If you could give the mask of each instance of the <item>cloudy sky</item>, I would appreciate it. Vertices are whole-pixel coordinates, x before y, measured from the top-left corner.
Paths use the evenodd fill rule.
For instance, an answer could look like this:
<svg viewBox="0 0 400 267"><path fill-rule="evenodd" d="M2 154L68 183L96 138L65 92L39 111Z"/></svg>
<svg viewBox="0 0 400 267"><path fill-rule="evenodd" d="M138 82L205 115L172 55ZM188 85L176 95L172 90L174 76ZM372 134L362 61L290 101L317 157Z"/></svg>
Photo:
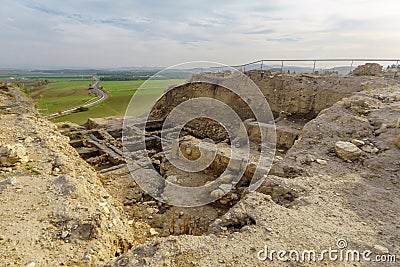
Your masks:
<svg viewBox="0 0 400 267"><path fill-rule="evenodd" d="M188 61L201 60L220 62L226 64L239 64L260 59L303 58L396 58L400 57L400 2L387 0L337 0L333 1L323 0L290 1L266 0L241 1L229 0L152 0L140 1L136 0L96 1L75 0L53 1L48 0L34 1L3 0L0 12L0 67L113 67L136 66L168 66Z"/></svg>

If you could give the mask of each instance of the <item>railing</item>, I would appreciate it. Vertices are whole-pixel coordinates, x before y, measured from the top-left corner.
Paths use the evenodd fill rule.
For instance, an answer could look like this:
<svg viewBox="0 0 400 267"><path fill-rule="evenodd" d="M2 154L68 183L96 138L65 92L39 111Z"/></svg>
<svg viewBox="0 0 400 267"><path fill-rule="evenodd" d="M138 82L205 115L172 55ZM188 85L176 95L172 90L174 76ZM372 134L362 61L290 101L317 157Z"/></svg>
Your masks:
<svg viewBox="0 0 400 267"><path fill-rule="evenodd" d="M274 68L279 68L282 73L286 65L284 65L291 62L295 63L304 62L311 63L313 67L309 66L307 67L311 70L312 69L311 73L315 74L319 63L324 62L331 63L331 67L330 70L334 70L338 66L332 63L336 63L341 62L349 64L349 73L351 73L356 63L393 63L388 65L395 65L394 78L395 78L400 68L399 63L400 59L359 59L361 58L355 59L343 58L341 59L263 59L240 65L236 65L228 66L238 69L242 69L242 71L251 70L258 69L262 70L272 67L265 64L268 63L279 63L279 65ZM216 69L225 69L222 67L216 67ZM289 66L292 67L300 67L298 66ZM341 67L346 67L348 66L339 66ZM358 64L356 65L362 65Z"/></svg>

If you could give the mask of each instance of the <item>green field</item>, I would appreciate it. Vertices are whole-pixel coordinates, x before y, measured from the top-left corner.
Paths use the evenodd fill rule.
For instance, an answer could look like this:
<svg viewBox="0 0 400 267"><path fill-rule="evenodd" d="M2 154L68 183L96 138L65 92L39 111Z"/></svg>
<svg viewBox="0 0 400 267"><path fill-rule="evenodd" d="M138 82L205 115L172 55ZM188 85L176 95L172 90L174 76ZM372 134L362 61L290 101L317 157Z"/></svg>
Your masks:
<svg viewBox="0 0 400 267"><path fill-rule="evenodd" d="M62 121L69 121L81 124L85 123L88 118L114 116L123 116L132 96L137 92L140 92L134 96L137 97L139 105L135 106L135 115L139 115L149 110L149 103L155 96L160 95L167 88L172 85L182 84L185 80L171 79L169 80L154 80L144 85L142 90L136 91L144 82L144 80L132 81L108 81L100 82L99 86L104 88L110 97L104 102L92 107L90 107L88 111L76 113L56 118L53 121L57 122ZM49 113L56 112L61 109L65 109L76 106L94 97L90 95L86 89L89 83L88 81L81 82L75 81L57 81L59 82L50 83L44 88L36 92L31 94L35 99L39 100L38 104L38 108L48 107ZM42 98L38 97L41 93Z"/></svg>
<svg viewBox="0 0 400 267"><path fill-rule="evenodd" d="M84 103L95 97L95 95L91 94L87 89L91 81L72 81L61 79L63 80L54 80L49 83L41 88L35 88L31 89L30 96L36 101L36 105L40 112L44 114L48 114L64 110ZM26 85L24 89L28 89Z"/></svg>

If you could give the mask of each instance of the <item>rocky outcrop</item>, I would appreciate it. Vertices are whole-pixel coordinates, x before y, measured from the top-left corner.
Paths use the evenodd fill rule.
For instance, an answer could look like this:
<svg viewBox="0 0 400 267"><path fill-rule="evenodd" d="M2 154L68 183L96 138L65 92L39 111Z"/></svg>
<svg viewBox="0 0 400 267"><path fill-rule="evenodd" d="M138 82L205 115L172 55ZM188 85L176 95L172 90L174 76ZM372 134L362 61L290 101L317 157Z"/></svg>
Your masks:
<svg viewBox="0 0 400 267"><path fill-rule="evenodd" d="M260 89L266 98L274 115L276 118L283 113L289 118L294 118L311 119L316 117L318 113L334 104L343 98L363 89L365 80L363 77L354 77L350 79L346 77L314 76L304 75L294 75L278 74L269 76L268 72L258 71L250 71L245 73Z"/></svg>
<svg viewBox="0 0 400 267"><path fill-rule="evenodd" d="M352 77L352 79L345 77L296 76L283 74L272 75L268 72L254 70L245 73L259 88L269 103L272 113L277 117L284 112L289 117L300 118L314 118L319 112L335 103L344 97L349 96L353 93L362 90L365 79L361 77ZM154 107L151 114L152 118L157 119L163 118L175 107L186 100L201 96L214 98L222 101L234 109L237 114L244 120L253 117L252 112L240 98L225 88L214 84L198 82L178 86L166 93Z"/></svg>
<svg viewBox="0 0 400 267"><path fill-rule="evenodd" d="M295 85L292 95L289 88L284 88L285 92L271 92L271 104L277 111L279 106L296 111L297 116L306 110L319 110L317 117L308 121L299 131L297 139L284 156L275 158L273 168L276 175L269 174L258 190L240 196L238 201L225 213L210 224L209 231L201 236L178 236L158 237L141 245L110 262L108 266L186 266L215 266L219 265L236 266L259 266L267 264L273 266L295 263L286 258L282 261L267 259L265 249L297 248L303 251L312 248L322 249L337 245L338 237L346 236L350 249L370 249L378 253L400 254L398 231L399 198L400 190L398 179L400 150L395 146L399 133L398 111L400 107L400 90L395 80L370 77L349 77L343 80L337 79L347 91L347 85L368 89L345 98L335 91L330 98L328 90L322 94L314 88L318 96L310 99L321 101L321 106L303 100L304 93L299 99L298 89ZM182 151L187 158L196 158L200 155L192 142L182 142ZM249 120L244 123L252 141L259 139L259 130L254 123ZM328 104L336 97L339 101L322 110L322 96L326 93ZM284 138L283 131L281 143L290 146L296 133ZM193 186L199 178L192 174L185 179ZM277 126L283 122L292 123L290 115L277 122ZM313 88L313 76L304 78L310 81L305 87ZM217 196L224 194L222 189L213 193ZM179 181L180 177L170 176L171 181ZM170 107L163 106L160 115ZM220 157L221 161L227 162L227 157ZM282 98L276 97L272 94L282 94ZM228 205L220 201L215 205ZM279 153L285 153L284 149L278 149ZM364 85L356 84L363 79ZM174 103L172 98L165 103ZM269 83L270 79L261 82ZM194 88L200 88L197 83ZM281 102L287 99L288 103Z"/></svg>
<svg viewBox="0 0 400 267"><path fill-rule="evenodd" d="M357 68L352 71L352 74L358 76L377 76L382 74L382 70L383 68L380 64L374 63L366 63L366 64L358 66Z"/></svg>
<svg viewBox="0 0 400 267"><path fill-rule="evenodd" d="M103 266L105 262L128 249L135 243L134 232L128 224L123 212L103 187L99 176L89 165L82 160L74 149L68 144L69 138L60 134L56 129L55 125L39 116L28 107L29 101L17 87L8 86L6 90L0 89L0 215L0 261L2 266L73 266ZM15 108L7 109L15 103Z"/></svg>

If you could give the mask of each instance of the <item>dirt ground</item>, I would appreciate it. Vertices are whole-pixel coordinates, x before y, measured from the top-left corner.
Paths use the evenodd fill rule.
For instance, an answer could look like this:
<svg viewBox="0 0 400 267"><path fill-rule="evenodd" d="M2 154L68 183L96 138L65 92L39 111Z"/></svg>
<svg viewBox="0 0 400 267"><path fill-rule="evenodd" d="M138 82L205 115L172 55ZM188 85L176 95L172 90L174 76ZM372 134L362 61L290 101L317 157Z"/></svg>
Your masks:
<svg viewBox="0 0 400 267"><path fill-rule="evenodd" d="M382 255L399 257L400 249L400 226L399 222L400 206L399 191L400 149L395 144L400 132L400 87L395 81L370 81L368 88L338 102L319 113L317 117L306 123L294 145L289 149L283 159L274 164L270 173L263 185L256 191L246 195L230 209L211 224L207 232L201 236L185 235L164 237L149 241L114 260L107 266L367 266L395 266L399 263L376 262ZM275 255L265 260L265 249L270 250L298 251L301 256L302 251L312 250L320 253L325 250L335 250L343 255L354 249L361 253L371 251L371 256L359 261L346 260L346 256L335 260L334 253L331 259L327 256L315 261L305 259L297 261L286 254L281 260ZM335 144L339 141L355 142L355 140L362 141L359 158L352 160L342 160L335 152ZM261 261L257 256L261 250Z"/></svg>
<svg viewBox="0 0 400 267"><path fill-rule="evenodd" d="M356 78L352 84L350 76L345 82L353 86L352 93L341 100L336 100L327 107L319 104L316 113L309 118L308 122L294 123L298 127L299 135L291 147L280 151L266 180L256 192L239 194L233 201L216 202L199 208L181 208L169 206L156 201L141 190L132 179L126 167L101 174L81 158L75 149L69 145L69 138L61 134L55 125L39 116L31 104L18 89L11 86L0 88L0 146L19 148L15 162L2 149L0 173L0 266L307 266L397 266L400 253L400 140L400 84L389 78ZM355 143L360 151L353 160L344 160L335 153L335 144L339 141ZM345 255L349 250L362 252L369 250L368 258L373 261L345 261ZM376 262L376 255L397 256L397 263ZM301 254L305 251L316 251L316 260L301 260ZM323 250L337 250L330 259L327 251L321 260ZM278 250L293 251L278 257ZM295 251L299 252L299 260L295 259Z"/></svg>

